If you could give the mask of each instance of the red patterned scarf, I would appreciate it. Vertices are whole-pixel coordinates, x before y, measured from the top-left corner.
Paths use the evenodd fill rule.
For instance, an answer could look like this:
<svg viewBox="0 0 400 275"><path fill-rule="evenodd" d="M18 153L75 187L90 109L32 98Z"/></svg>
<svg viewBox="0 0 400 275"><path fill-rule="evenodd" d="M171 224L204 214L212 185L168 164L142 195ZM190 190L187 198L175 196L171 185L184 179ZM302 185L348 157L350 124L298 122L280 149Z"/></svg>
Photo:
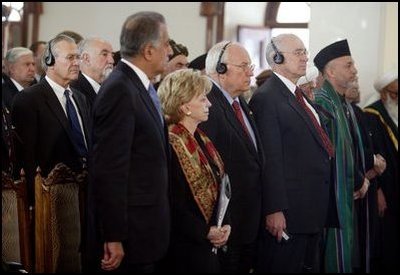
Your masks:
<svg viewBox="0 0 400 275"><path fill-rule="evenodd" d="M177 156L193 196L197 204L207 223L209 223L217 199L218 191L218 184L219 180L216 179L211 167L206 156L198 143L192 134L182 125L178 123L169 126L169 140ZM219 169L219 175L224 175L224 169L222 160L209 138L199 129L196 130L204 144L208 154Z"/></svg>

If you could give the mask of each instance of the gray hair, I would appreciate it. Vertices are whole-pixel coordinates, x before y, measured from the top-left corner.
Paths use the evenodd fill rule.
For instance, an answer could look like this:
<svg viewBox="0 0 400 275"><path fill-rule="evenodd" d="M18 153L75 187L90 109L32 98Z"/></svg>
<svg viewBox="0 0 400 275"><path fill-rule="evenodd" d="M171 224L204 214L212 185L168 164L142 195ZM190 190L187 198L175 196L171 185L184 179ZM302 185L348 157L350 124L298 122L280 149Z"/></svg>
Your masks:
<svg viewBox="0 0 400 275"><path fill-rule="evenodd" d="M236 42L227 41L223 41L216 44L208 51L205 63L205 71L207 75L215 74L216 73L216 69L218 62L222 63L226 62L227 59L228 61L229 53L229 48L233 45L237 45L241 47L242 47L242 45ZM225 47L225 49L223 53L222 52Z"/></svg>
<svg viewBox="0 0 400 275"><path fill-rule="evenodd" d="M280 52L284 50L282 50L285 46L285 40L289 38L295 39L299 39L296 35L288 33L284 33L286 34L281 34L275 37L271 38L275 46L279 53ZM275 49L273 47L271 42L269 42L266 47L266 60L267 62L270 66L272 69L276 64L273 58L276 53Z"/></svg>
<svg viewBox="0 0 400 275"><path fill-rule="evenodd" d="M29 55L29 54L33 56L33 52L29 49L24 47L16 47L8 50L5 57L5 61L8 63L16 63L20 57L27 55Z"/></svg>
<svg viewBox="0 0 400 275"><path fill-rule="evenodd" d="M133 57L137 56L145 45L151 42L153 46L157 46L159 42L160 38L160 24L166 24L165 18L161 14L154 12L139 12L132 15L127 18L122 27L120 38L120 49L121 57Z"/></svg>
<svg viewBox="0 0 400 275"><path fill-rule="evenodd" d="M79 42L78 47L78 52L81 56L84 53L93 51L92 50L92 44L95 42L107 43L110 44L108 41L100 37L88 37Z"/></svg>
<svg viewBox="0 0 400 275"><path fill-rule="evenodd" d="M69 36L63 34L59 34L61 35L58 35L47 43L46 47L42 56L41 63L42 67L46 72L48 68L48 64L47 66L46 61L52 54L53 58L54 58L58 56L58 49L57 44L61 42L61 41L65 41L69 43L73 43L76 44L74 39Z"/></svg>

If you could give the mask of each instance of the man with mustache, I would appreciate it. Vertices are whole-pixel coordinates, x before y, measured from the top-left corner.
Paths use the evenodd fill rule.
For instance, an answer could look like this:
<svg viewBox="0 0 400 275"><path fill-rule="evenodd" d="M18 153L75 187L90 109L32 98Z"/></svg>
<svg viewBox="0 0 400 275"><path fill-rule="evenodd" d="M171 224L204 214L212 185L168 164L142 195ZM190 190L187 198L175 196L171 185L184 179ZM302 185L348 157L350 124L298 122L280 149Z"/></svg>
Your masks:
<svg viewBox="0 0 400 275"><path fill-rule="evenodd" d="M86 96L90 108L92 106L98 92L102 83L109 75L113 69L114 62L113 55L113 50L111 44L107 41L101 38L93 37L92 38L88 38L81 41L78 46L78 50L81 57L80 64L80 72L77 80L72 82L71 86L75 88Z"/></svg>
<svg viewBox="0 0 400 275"><path fill-rule="evenodd" d="M377 178L379 183L377 193L378 213L380 218L381 228L380 236L381 254L378 261L377 269L382 272L395 270L399 268L400 248L400 242L398 234L399 230L400 205L399 190L398 163L398 72L387 72L375 81L374 87L380 94L381 99L373 103L364 110L368 115L370 125L373 130L372 137L376 153L380 153L386 159L387 165L385 172Z"/></svg>
<svg viewBox="0 0 400 275"><path fill-rule="evenodd" d="M368 262L364 261L367 251L362 249L366 240L360 237L365 233L359 231L358 220L367 216L363 198L368 190L369 182L366 176L364 153L364 148L359 127L353 110L349 102L345 101L345 93L353 84L357 77L358 72L351 54L347 40L342 40L331 44L320 50L314 59L314 63L323 76L324 82L321 88L315 92L315 103L320 105L331 114L332 118L324 117L323 122L327 127L330 139L335 148L335 182L334 182L338 213L340 224L340 228L329 228L326 235L325 254L325 272L352 272L359 269L368 272Z"/></svg>

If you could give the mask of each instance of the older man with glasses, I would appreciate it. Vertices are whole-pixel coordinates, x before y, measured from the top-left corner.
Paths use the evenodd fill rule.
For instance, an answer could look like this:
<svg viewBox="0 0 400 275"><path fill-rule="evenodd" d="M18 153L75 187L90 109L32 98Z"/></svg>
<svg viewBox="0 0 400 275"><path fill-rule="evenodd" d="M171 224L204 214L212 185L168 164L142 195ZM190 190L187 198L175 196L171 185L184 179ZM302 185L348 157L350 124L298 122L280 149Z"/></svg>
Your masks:
<svg viewBox="0 0 400 275"><path fill-rule="evenodd" d="M256 272L288 273L319 272L319 243L328 213L331 182L331 162L334 150L322 125L320 115L317 109L296 84L299 78L305 75L308 59L307 52L302 41L296 36L292 34L282 34L272 39L266 49L267 62L271 66L273 74L256 92L249 104L254 113L256 123L260 132L261 141L265 154L265 183L262 188L263 204L262 212L263 220L256 267Z"/></svg>
<svg viewBox="0 0 400 275"><path fill-rule="evenodd" d="M70 87L70 82L78 77L79 69L79 57L77 46L72 38L64 35L58 35L49 42L42 58L42 62L47 75L37 84L27 88L15 96L12 113L12 117L17 133L21 139L21 147L17 147L17 159L22 165L27 175L29 203L34 205L34 177L36 168L40 167L44 178L59 163L63 163L77 173L81 172L86 166L88 139L90 135L88 131L88 120L89 116L85 98L78 92ZM56 269L62 272L78 272L80 264L76 263L65 269ZM73 267L76 269L68 269Z"/></svg>
<svg viewBox="0 0 400 275"><path fill-rule="evenodd" d="M230 177L232 190L232 198L230 203L232 234L227 244L227 248L220 252L222 272L248 273L253 265L254 248L259 226L261 214L261 188L263 177L263 162L258 132L250 111L245 101L241 95L250 89L250 80L253 75L253 67L248 53L239 43L224 41L215 45L209 50L206 60L206 73L212 80L213 86L208 98L212 105L209 111L209 119L199 126L213 142L225 163L226 170Z"/></svg>

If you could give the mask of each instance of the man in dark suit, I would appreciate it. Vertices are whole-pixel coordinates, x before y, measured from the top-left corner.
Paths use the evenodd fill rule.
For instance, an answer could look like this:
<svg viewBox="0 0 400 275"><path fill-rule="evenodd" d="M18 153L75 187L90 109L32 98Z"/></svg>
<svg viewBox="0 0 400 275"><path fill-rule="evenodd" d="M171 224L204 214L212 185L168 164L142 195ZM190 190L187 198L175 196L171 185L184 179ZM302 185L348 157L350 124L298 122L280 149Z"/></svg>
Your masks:
<svg viewBox="0 0 400 275"><path fill-rule="evenodd" d="M2 140L1 144L2 150L1 148L2 154L2 171L3 171L10 175L13 175L15 163L15 155L13 127L11 121L11 115L8 109L2 100Z"/></svg>
<svg viewBox="0 0 400 275"><path fill-rule="evenodd" d="M37 84L24 90L16 96L13 104L12 117L17 132L22 141L22 146L17 150L18 158L27 175L29 196L32 203L34 198L33 185L35 171L38 166L42 169L42 175L46 176L55 165L62 162L75 171L82 169L86 161L88 140L89 134L87 128L88 115L85 98L69 86L70 82L78 77L79 67L77 46L73 40L66 36L56 36L47 47L43 59L46 73L46 77ZM77 129L70 125L67 94L74 107L74 114L78 121ZM76 139L76 131L80 131L80 137Z"/></svg>
<svg viewBox="0 0 400 275"><path fill-rule="evenodd" d="M80 68L80 72L77 80L71 83L71 87L75 88L85 96L90 108L91 108L102 83L109 76L112 71L114 62L113 55L113 50L111 44L106 40L96 37L88 38L81 41L78 46L78 50L81 57Z"/></svg>
<svg viewBox="0 0 400 275"><path fill-rule="evenodd" d="M308 59L307 52L302 41L296 36L292 34L284 34L276 37L266 46L267 60L272 69L273 74L258 90L250 102L250 107L254 113L256 123L260 132L261 142L265 151L266 168L266 181L263 187L263 207L262 212L264 224L260 239L257 268L257 272L271 272L276 273L283 272L292 273L314 271L318 271L318 249L320 237L327 217L330 186L331 166L331 159L333 155L333 149L330 143L324 143L328 138L321 126L320 118L316 110L296 85L298 79L305 74Z"/></svg>
<svg viewBox="0 0 400 275"><path fill-rule="evenodd" d="M118 269L125 272L149 273L155 271L155 263L165 255L169 243L170 215L168 203L168 161L169 157L168 138L158 98L150 80L165 69L171 51L166 23L163 15L153 12L140 12L128 17L123 26L120 38L121 46L120 50L122 58L110 76L102 85L93 107L93 150L90 171L89 203L91 208L91 215L95 215L96 228L100 235L97 239L98 250L93 253L100 253L97 264L101 264L102 269L108 271Z"/></svg>
<svg viewBox="0 0 400 275"><path fill-rule="evenodd" d="M13 100L16 94L26 88L30 86L34 80L35 72L35 64L32 51L26 48L22 47L16 47L7 51L5 59L5 68L9 77L3 77L4 82L2 85L2 100L7 108L10 110L12 105Z"/></svg>
<svg viewBox="0 0 400 275"><path fill-rule="evenodd" d="M256 127L247 105L241 95L250 89L250 79L253 74L253 67L248 53L240 44L226 41L214 45L207 54L206 65L206 73L214 83L208 98L212 105L210 109L208 121L199 125L215 145L224 162L226 171L230 178L232 193L232 197L229 205L232 231L227 246L227 251L220 251L222 272L248 273L253 266L254 249L261 216L261 187L263 168L262 150Z"/></svg>

